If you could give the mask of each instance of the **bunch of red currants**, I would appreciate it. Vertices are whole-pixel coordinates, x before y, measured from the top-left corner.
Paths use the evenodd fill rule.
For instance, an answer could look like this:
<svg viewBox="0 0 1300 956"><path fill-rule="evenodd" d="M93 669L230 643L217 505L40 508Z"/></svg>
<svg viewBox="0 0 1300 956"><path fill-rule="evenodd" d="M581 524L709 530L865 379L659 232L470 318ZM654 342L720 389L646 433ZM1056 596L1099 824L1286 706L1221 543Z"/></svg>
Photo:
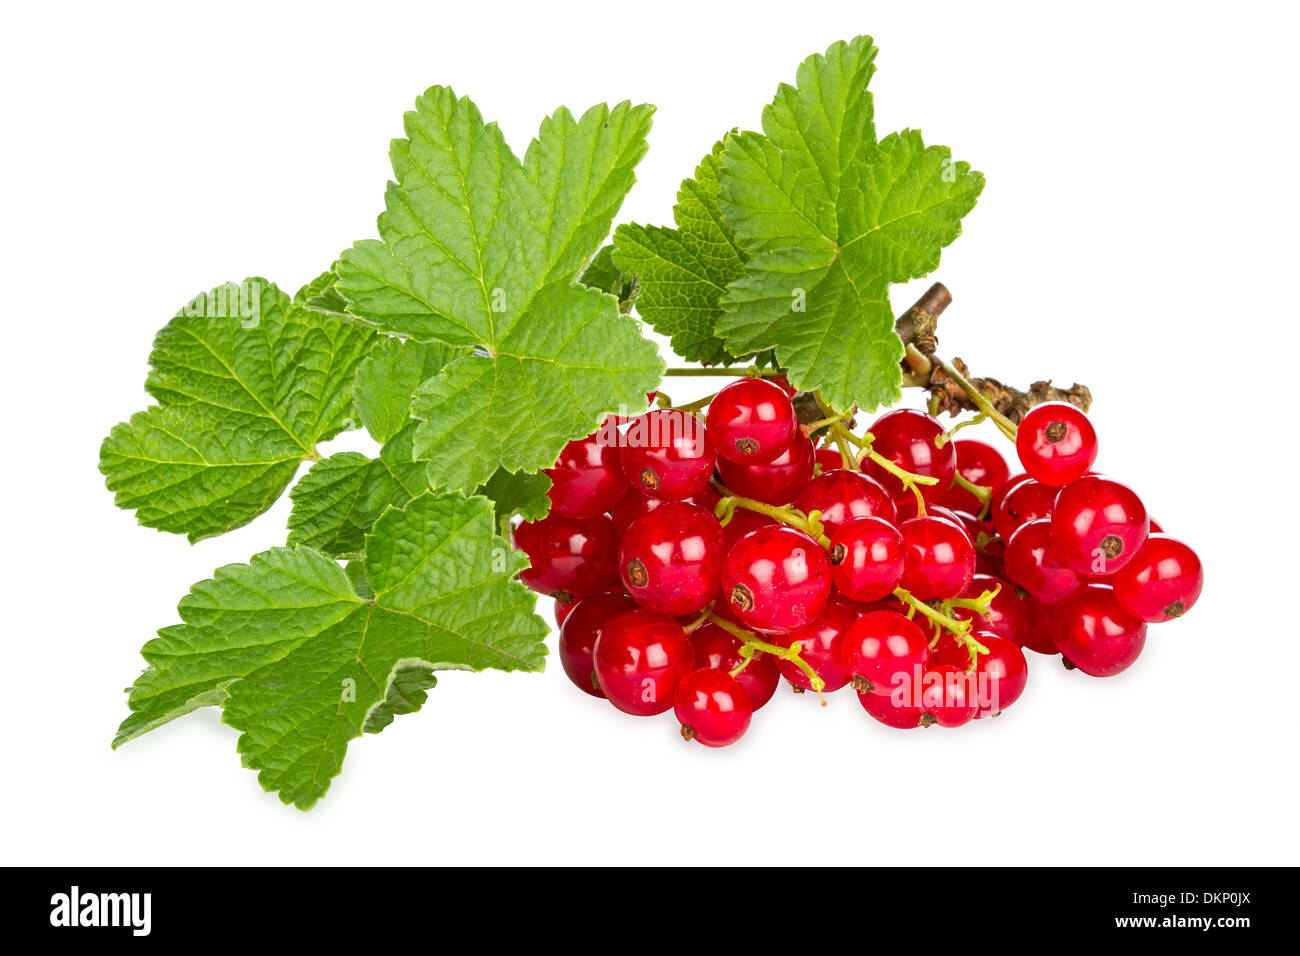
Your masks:
<svg viewBox="0 0 1300 956"><path fill-rule="evenodd" d="M1022 694L1028 677L1024 649L1055 655L1087 675L1110 677L1131 665L1142 649L1147 624L1179 617L1195 603L1202 587L1201 562L1186 544L1161 534L1132 490L1093 471L1098 441L1086 414L1068 403L1046 403L1030 409L1018 427L999 425L1014 438L1023 473L1013 475L997 450L980 441L954 439L933 416L911 409L890 410L859 436L850 417L832 413L802 425L784 379L749 377L734 381L710 399L702 421L693 406L656 408L631 419L611 416L597 433L568 444L551 470L550 515L516 527L514 541L532 563L519 577L528 587L556 599L560 664L577 687L634 716L674 711L685 738L718 748L738 740L784 678L797 690L823 695L852 686L868 714L890 727L957 726L1002 712Z"/></svg>

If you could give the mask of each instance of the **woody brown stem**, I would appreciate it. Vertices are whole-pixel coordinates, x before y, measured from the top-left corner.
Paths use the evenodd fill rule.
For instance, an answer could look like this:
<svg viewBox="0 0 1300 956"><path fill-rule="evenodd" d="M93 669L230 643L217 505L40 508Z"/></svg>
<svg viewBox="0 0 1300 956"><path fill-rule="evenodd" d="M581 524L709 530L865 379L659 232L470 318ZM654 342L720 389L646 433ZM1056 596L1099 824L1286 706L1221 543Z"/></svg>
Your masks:
<svg viewBox="0 0 1300 956"><path fill-rule="evenodd" d="M967 366L957 357L950 362L952 368L967 381L963 383L943 369L935 354L937 347L937 318L952 301L951 293L940 283L935 283L896 322L895 328L903 342L905 351L903 361L904 385L923 388L931 392L931 414L945 412L954 416L964 411L981 411L980 406L985 403L1013 424L1018 424L1030 408L1045 401L1063 401L1087 411L1092 401L1090 390L1077 382L1069 389L1054 387L1049 380L1033 382L1026 391L1005 384L994 378L970 376ZM968 385L978 392L977 399L962 385Z"/></svg>

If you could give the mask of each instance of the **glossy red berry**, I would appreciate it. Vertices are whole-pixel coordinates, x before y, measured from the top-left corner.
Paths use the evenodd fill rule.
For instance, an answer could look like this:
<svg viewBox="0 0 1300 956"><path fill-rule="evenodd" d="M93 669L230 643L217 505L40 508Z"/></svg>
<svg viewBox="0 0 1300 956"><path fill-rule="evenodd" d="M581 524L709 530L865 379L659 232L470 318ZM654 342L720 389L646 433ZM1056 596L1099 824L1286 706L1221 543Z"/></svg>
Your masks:
<svg viewBox="0 0 1300 956"><path fill-rule="evenodd" d="M1028 522L1051 516L1060 489L1044 485L1031 478L1024 478L1013 487L1007 490L993 513L994 524L1000 538L1005 544L1020 526Z"/></svg>
<svg viewBox="0 0 1300 956"><path fill-rule="evenodd" d="M636 603L629 597L619 594L600 594L578 600L574 603L561 628L558 644L558 657L564 671L576 687L593 696L605 698L597 680L593 658L594 646L606 624L617 615L637 608Z"/></svg>
<svg viewBox="0 0 1300 956"><path fill-rule="evenodd" d="M990 520L996 515L1002 501L1006 494L1029 476L1023 472L1011 475L994 490L991 495L989 516Z"/></svg>
<svg viewBox="0 0 1300 956"><path fill-rule="evenodd" d="M693 669L693 649L681 625L671 618L646 609L637 609L618 614L606 623L594 646L594 666L600 688L616 708L631 715L648 716L665 712L673 706L675 693L682 678Z"/></svg>
<svg viewBox="0 0 1300 956"><path fill-rule="evenodd" d="M924 711L922 707L910 702L910 695L903 691L887 694L867 691L858 694L859 701L869 715L887 726L899 729L914 729L923 725Z"/></svg>
<svg viewBox="0 0 1300 956"><path fill-rule="evenodd" d="M797 390L791 386L785 374L778 374L764 379L781 388L789 398L793 399L797 392Z"/></svg>
<svg viewBox="0 0 1300 956"><path fill-rule="evenodd" d="M944 518L966 530L973 543L975 537L971 532L971 528L959 513L940 505L930 504L926 506L925 514ZM897 524L910 519L922 516L916 499L913 494L897 502Z"/></svg>
<svg viewBox="0 0 1300 956"><path fill-rule="evenodd" d="M1054 624L1055 608L1041 603L1017 587L1017 597L1021 602L1023 625L1017 640L1021 647L1042 654L1052 656L1060 653L1056 646L1054 636Z"/></svg>
<svg viewBox="0 0 1300 956"><path fill-rule="evenodd" d="M569 614L581 598L574 597L564 603L559 600L553 600L553 614L557 627L562 627Z"/></svg>
<svg viewBox="0 0 1300 956"><path fill-rule="evenodd" d="M885 414L875 421L870 428L874 451L912 474L939 479L937 484L918 486L927 502L938 502L951 486L956 468L956 454L953 441L938 445L935 440L944 434L943 426L934 418L926 413L910 409L898 409ZM897 478L869 459L863 461L863 470L882 484L896 500L912 495Z"/></svg>
<svg viewBox="0 0 1300 956"><path fill-rule="evenodd" d="M795 410L786 391L772 382L759 378L743 378L724 387L711 401L707 414L708 435L718 454L725 459L744 464L770 461L788 449L799 427Z"/></svg>
<svg viewBox="0 0 1300 956"><path fill-rule="evenodd" d="M621 538L634 521L663 505L669 503L666 499L653 498L638 494L627 494L611 509L610 513L616 532ZM719 500L717 494L707 485L703 490L684 500L703 509L712 515Z"/></svg>
<svg viewBox="0 0 1300 956"><path fill-rule="evenodd" d="M671 500L681 500L699 493L707 486L716 462L716 454L707 436L704 424L695 416L670 409L655 409L635 419L621 437L622 444L619 454L622 471L633 487L648 496Z"/></svg>
<svg viewBox="0 0 1300 956"><path fill-rule="evenodd" d="M771 461L764 463L740 464L724 458L718 460L718 472L724 486L732 493L778 506L789 505L812 476L814 456L813 446L807 436L800 430L787 449Z"/></svg>
<svg viewBox="0 0 1300 956"><path fill-rule="evenodd" d="M1126 609L1145 622L1158 623L1180 617L1196 603L1203 587L1203 573L1200 559L1189 546L1178 540L1161 534L1151 534L1133 559L1111 578L1115 596Z"/></svg>
<svg viewBox="0 0 1300 956"><path fill-rule="evenodd" d="M846 468L846 463L840 451L834 446L825 446L815 448L814 456L815 464L820 466L820 473Z"/></svg>
<svg viewBox="0 0 1300 956"><path fill-rule="evenodd" d="M1123 484L1095 475L1083 477L1062 489L1057 497L1051 520L1051 546L1061 560L1078 572L1095 575L1115 574L1135 557L1148 535L1149 523L1145 507L1136 493Z"/></svg>
<svg viewBox="0 0 1300 956"><path fill-rule="evenodd" d="M1010 474L1005 460L995 448L981 440L953 440L956 457L956 472L972 484L993 490L1002 485ZM966 489L954 484L937 502L956 511L963 511L978 516L983 504Z"/></svg>
<svg viewBox="0 0 1300 956"><path fill-rule="evenodd" d="M818 511L827 536L831 536L846 522L856 518L877 517L891 523L896 521L897 509L892 498L878 482L858 472L840 468L812 478L799 493L795 501L795 507L806 514Z"/></svg>
<svg viewBox="0 0 1300 956"><path fill-rule="evenodd" d="M922 600L955 598L962 594L970 584L975 570L975 549L965 530L953 521L938 516L927 516L905 520L899 527L903 543L904 565L901 586Z"/></svg>
<svg viewBox="0 0 1300 956"><path fill-rule="evenodd" d="M620 465L618 448L602 440L606 432L602 431L587 437L571 441L565 445L552 468L546 469L545 473L553 484L547 493L552 503L552 512L569 517L582 518L593 517L610 511L629 490Z"/></svg>
<svg viewBox="0 0 1300 956"><path fill-rule="evenodd" d="M791 632L815 619L827 605L831 587L829 562L823 548L808 535L785 525L775 525L757 529L739 540L728 554L723 573L723 597L738 620L747 628L769 634Z"/></svg>
<svg viewBox="0 0 1300 956"><path fill-rule="evenodd" d="M993 632L976 630L973 635L990 653L978 655L974 675L978 696L976 718L995 716L1016 702L1027 686L1028 672L1027 661L1020 647L1013 641Z"/></svg>
<svg viewBox="0 0 1300 956"><path fill-rule="evenodd" d="M959 668L948 664L935 664L925 669L921 678L922 686L921 695L923 714L922 725L933 723L946 728L954 728L970 722L975 716L979 708L978 693L971 675Z"/></svg>
<svg viewBox="0 0 1300 956"><path fill-rule="evenodd" d="M555 598L563 604L576 598L618 589L617 540L612 523L606 515L581 519L552 514L536 522L524 522L514 530L514 546L528 556L531 566L519 573L520 581L533 590Z"/></svg>
<svg viewBox="0 0 1300 956"><path fill-rule="evenodd" d="M710 622L691 632L690 638L695 654L694 660L696 668L711 668L731 673L742 663L743 659L740 653L741 641L716 624ZM772 655L759 652L753 655L748 664L735 677L748 693L754 712L769 702L779 685L780 673Z"/></svg>
<svg viewBox="0 0 1300 956"><path fill-rule="evenodd" d="M738 541L750 532L762 527L772 526L778 523L775 519L764 514L744 508L737 507L728 523L723 527L724 545L725 552L729 553Z"/></svg>
<svg viewBox="0 0 1300 956"><path fill-rule="evenodd" d="M861 616L850 627L841 646L841 665L852 680L855 689L860 693L866 691L887 695L914 676L929 661L929 644L921 630L911 619L892 611L876 611Z"/></svg>
<svg viewBox="0 0 1300 956"><path fill-rule="evenodd" d="M1008 577L1036 599L1044 604L1057 604L1076 594L1085 584L1083 578L1056 555L1051 545L1051 521L1047 518L1024 523L1007 542L1004 561Z"/></svg>
<svg viewBox="0 0 1300 956"><path fill-rule="evenodd" d="M669 616L681 616L699 611L717 596L725 554L722 530L716 518L699 507L686 502L670 502L634 521L625 534L619 548L619 571L626 592L642 606Z"/></svg>
<svg viewBox="0 0 1300 956"><path fill-rule="evenodd" d="M1042 484L1057 487L1066 485L1084 476L1096 460L1098 449L1096 433L1086 414L1074 406L1063 402L1047 402L1031 408L1024 416L1017 429L1016 440L1017 454L1027 473Z"/></svg>
<svg viewBox="0 0 1300 956"><path fill-rule="evenodd" d="M1051 608L1052 635L1056 646L1065 659L1087 675L1099 677L1113 676L1128 668L1138 657L1144 645L1147 625L1123 607L1110 587L1093 584L1086 587L1064 604Z"/></svg>
<svg viewBox="0 0 1300 956"><path fill-rule="evenodd" d="M976 572L964 597L976 598L987 592L997 591L989 603L989 614L980 615L966 608L955 608L953 614L957 619L971 620L975 629L992 631L1019 644L1023 632L1025 611L1024 604L1027 595L1023 591L1018 596L1015 586L1005 579Z"/></svg>
<svg viewBox="0 0 1300 956"><path fill-rule="evenodd" d="M842 647L845 637L858 616L856 611L845 605L834 603L829 605L814 621L789 634L772 636L771 643L787 648L797 641L800 645L800 656L824 682L823 693L831 693L844 687L852 677L844 668ZM780 672L794 687L804 690L811 689L811 680L805 671L791 660L778 660L777 665Z"/></svg>
<svg viewBox="0 0 1300 956"><path fill-rule="evenodd" d="M875 601L888 597L900 584L904 567L903 539L898 530L886 520L876 517L866 517L852 520L841 526L831 538L830 560L832 581L841 594L854 601Z"/></svg>
<svg viewBox="0 0 1300 956"><path fill-rule="evenodd" d="M748 728L754 708L747 692L740 682L725 671L707 668L690 671L677 686L674 704L674 713L681 726L683 739L694 740L708 747L721 747L729 745L740 739Z"/></svg>

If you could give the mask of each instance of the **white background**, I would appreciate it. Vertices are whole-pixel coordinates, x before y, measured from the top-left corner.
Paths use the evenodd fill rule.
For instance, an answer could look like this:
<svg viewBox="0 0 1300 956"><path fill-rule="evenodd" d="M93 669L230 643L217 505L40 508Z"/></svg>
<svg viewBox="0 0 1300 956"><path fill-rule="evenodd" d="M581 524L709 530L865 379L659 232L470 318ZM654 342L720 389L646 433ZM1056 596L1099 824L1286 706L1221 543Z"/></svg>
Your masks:
<svg viewBox="0 0 1300 956"><path fill-rule="evenodd" d="M364 4L161 6L8 5L3 18L3 181L5 511L0 859L28 863L778 863L1297 863L1296 551L1294 394L1297 150L1294 19L1284 4L1030 5L867 3L656 3ZM1015 384L1047 376L1091 385L1104 470L1136 486L1166 529L1197 546L1208 570L1204 599L1184 621L1152 628L1141 661L1118 679L1091 680L1035 655L1027 694L1006 716L958 731L894 732L872 723L849 694L826 707L781 692L740 745L720 753L682 743L670 718L632 719L572 688L557 665L541 675L446 674L422 711L352 745L343 774L311 814L284 807L238 764L234 734L212 710L187 716L114 753L108 745L145 642L195 580L283 541L287 498L250 527L198 545L144 528L114 506L96 469L99 439L145 402L146 358L154 331L196 291L256 273L296 289L354 240L373 235L388 171L386 150L416 94L439 82L471 95L520 152L547 111L627 98L659 105L651 148L621 219L667 223L678 183L727 128L757 128L761 108L804 56L860 32L881 46L874 86L880 132L913 125L986 173L989 184L937 273L956 297L941 326L942 351ZM928 280L895 291L900 310ZM677 381L678 401L704 392Z"/></svg>

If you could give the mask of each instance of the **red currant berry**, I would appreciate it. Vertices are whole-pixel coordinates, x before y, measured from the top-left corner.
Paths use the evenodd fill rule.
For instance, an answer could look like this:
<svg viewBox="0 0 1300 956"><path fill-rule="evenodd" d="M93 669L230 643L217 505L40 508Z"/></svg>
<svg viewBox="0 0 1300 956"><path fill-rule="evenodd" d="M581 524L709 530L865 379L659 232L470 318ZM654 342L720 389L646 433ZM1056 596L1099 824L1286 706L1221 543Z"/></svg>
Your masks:
<svg viewBox="0 0 1300 956"><path fill-rule="evenodd" d="M995 488L990 497L990 503L989 516L990 520L997 514L1002 500L1008 492L1029 476L1024 473L1012 474L1003 482Z"/></svg>
<svg viewBox="0 0 1300 956"><path fill-rule="evenodd" d="M754 708L747 692L738 680L725 671L706 668L689 672L680 682L675 695L674 709L684 740L694 740L708 747L723 747L736 742L748 729Z"/></svg>
<svg viewBox="0 0 1300 956"><path fill-rule="evenodd" d="M785 390L769 381L759 378L744 378L727 385L711 401L707 414L708 435L718 454L725 459L745 464L769 461L788 449L799 427L795 410Z"/></svg>
<svg viewBox="0 0 1300 956"><path fill-rule="evenodd" d="M911 473L939 479L936 485L918 485L927 503L937 502L951 486L956 468L956 455L953 442L946 442L940 447L935 440L944 434L943 426L930 415L911 409L898 409L883 415L872 424L869 432L873 437L872 447L875 452ZM868 458L863 461L863 471L880 482L897 502L912 495L897 478Z"/></svg>
<svg viewBox="0 0 1300 956"><path fill-rule="evenodd" d="M1024 478L1015 487L1008 490L993 515L995 526L999 536L1005 544L1020 526L1028 522L1051 517L1059 489L1041 484L1030 478Z"/></svg>
<svg viewBox="0 0 1300 956"><path fill-rule="evenodd" d="M521 523L514 531L514 546L528 556L531 567L520 572L519 579L530 589L555 598L562 603L569 603L572 599L618 589L617 540L612 523L606 515L582 519L569 518L552 514L538 521Z"/></svg>
<svg viewBox="0 0 1300 956"><path fill-rule="evenodd" d="M1051 546L1051 521L1047 518L1024 523L1013 535L1007 543L1004 561L1009 578L1043 604L1057 604L1071 597L1083 587L1085 582L1076 572L1057 557Z"/></svg>
<svg viewBox="0 0 1300 956"><path fill-rule="evenodd" d="M1148 535L1149 523L1145 507L1137 494L1125 485L1099 476L1092 475L1081 478L1060 490L1052 515L1051 528L1052 548L1065 563L1081 573L1096 575L1110 575L1120 570L1135 557Z"/></svg>
<svg viewBox="0 0 1300 956"><path fill-rule="evenodd" d="M955 608L952 615L960 620L971 620L975 629L991 631L1018 643L1024 627L1024 603L1028 596L1023 590L1017 596L1017 590L1012 584L1002 578L976 572L964 597L977 598L984 593L999 589L989 603L988 615L980 615L967 608Z"/></svg>
<svg viewBox="0 0 1300 956"><path fill-rule="evenodd" d="M1123 607L1110 587L1094 584L1087 586L1067 602L1051 609L1052 633L1056 647L1067 661L1088 675L1098 677L1112 676L1125 670L1137 659L1145 643L1146 624Z"/></svg>
<svg viewBox="0 0 1300 956"><path fill-rule="evenodd" d="M825 552L815 540L802 532L784 525L758 528L740 539L728 554L723 573L723 594L733 613L746 628L769 634L794 631L816 618L826 606L830 591L830 566Z"/></svg>
<svg viewBox="0 0 1300 956"><path fill-rule="evenodd" d="M978 539L981 534L988 535L996 532L990 526L982 522L969 512L949 509L943 506L936 506L928 510L929 513L948 518L961 526L966 532L972 543L978 547Z"/></svg>
<svg viewBox="0 0 1300 956"><path fill-rule="evenodd" d="M840 468L815 477L799 493L795 501L795 507L806 514L818 511L827 536L832 536L839 527L855 518L878 516L891 523L896 521L897 509L892 498L878 482L858 472Z"/></svg>
<svg viewBox="0 0 1300 956"><path fill-rule="evenodd" d="M562 627L567 617L578 601L583 599L575 597L565 603L558 600L553 600L553 614L557 627Z"/></svg>
<svg viewBox="0 0 1300 956"><path fill-rule="evenodd" d="M1017 640L1021 647L1042 654L1051 656L1059 654L1053 635L1055 608L1039 602L1022 589L1016 588L1017 599L1021 601L1023 622L1023 626Z"/></svg>
<svg viewBox="0 0 1300 956"><path fill-rule="evenodd" d="M1002 455L994 448L986 443L976 440L954 440L953 444L956 456L956 472L972 484L993 490L999 487L1009 477L1009 469ZM983 506L979 499L965 489L955 484L939 499L939 503L953 510L969 512L973 515L979 514Z"/></svg>
<svg viewBox="0 0 1300 956"><path fill-rule="evenodd" d="M899 729L915 729L923 725L924 712L921 707L901 699L906 695L901 692L897 694L888 694L869 692L858 693L859 701L869 715L887 726Z"/></svg>
<svg viewBox="0 0 1300 956"><path fill-rule="evenodd" d="M926 506L926 514L946 519L957 525L966 531L973 544L974 538L966 522L959 513L940 505L931 504ZM914 518L923 516L914 495L897 502L897 517L896 524L900 524L904 521Z"/></svg>
<svg viewBox="0 0 1300 956"><path fill-rule="evenodd" d="M875 601L888 597L900 584L904 567L903 539L898 530L886 520L876 517L865 517L852 520L842 525L831 538L830 560L832 581L840 593L854 601Z"/></svg>
<svg viewBox="0 0 1300 956"><path fill-rule="evenodd" d="M797 392L789 383L787 376L784 374L779 374L773 376L767 377L766 380L778 386L784 391L788 398L793 399Z"/></svg>
<svg viewBox="0 0 1300 956"><path fill-rule="evenodd" d="M1066 485L1084 476L1096 460L1098 449L1096 433L1086 414L1074 406L1063 402L1047 402L1031 408L1024 416L1017 429L1016 444L1018 456L1027 473L1042 484L1057 487Z"/></svg>
<svg viewBox="0 0 1300 956"><path fill-rule="evenodd" d="M855 690L887 695L913 677L930 659L929 645L920 628L905 616L891 611L876 611L862 616L850 627L841 645L841 666L852 679Z"/></svg>
<svg viewBox="0 0 1300 956"><path fill-rule="evenodd" d="M715 597L720 586L722 566L725 556L722 531L716 518L695 505L684 502L671 502L636 520L626 532L619 549L619 569L626 592L642 606L670 616L681 616L699 611Z"/></svg>
<svg viewBox="0 0 1300 956"><path fill-rule="evenodd" d="M649 716L665 712L673 706L674 696L681 679L693 669L693 649L681 625L671 618L645 609L638 609L618 614L607 622L595 643L593 655L595 672L601 689L615 707L630 715Z"/></svg>
<svg viewBox="0 0 1300 956"><path fill-rule="evenodd" d="M967 645L946 629L938 629L938 641L930 648L929 663L933 665L940 664L950 665L964 671L969 671L974 667L970 650Z"/></svg>
<svg viewBox="0 0 1300 956"><path fill-rule="evenodd" d="M725 458L718 460L718 472L724 486L732 493L782 507L793 501L799 491L812 477L814 454L813 447L808 437L799 431L787 449L771 461L765 463L739 464Z"/></svg>
<svg viewBox="0 0 1300 956"><path fill-rule="evenodd" d="M580 518L593 517L610 511L626 493L628 489L619 462L619 451L617 447L600 439L606 433L602 431L587 437L574 440L565 445L553 467L544 471L553 483L547 494L552 504L552 512L569 517Z"/></svg>
<svg viewBox="0 0 1300 956"><path fill-rule="evenodd" d="M694 663L697 668L711 668L731 673L745 660L740 653L741 641L718 625L711 622L701 626L689 635L694 649ZM779 685L780 673L772 655L760 652L753 655L746 666L735 677L748 693L754 712L769 702Z"/></svg>
<svg viewBox="0 0 1300 956"><path fill-rule="evenodd" d="M619 594L602 594L580 599L574 603L561 628L558 646L558 656L564 672L577 687L592 696L605 697L596 678L593 656L594 646L606 624L615 616L638 607L630 597Z"/></svg>
<svg viewBox="0 0 1300 956"><path fill-rule="evenodd" d="M840 451L833 447L819 447L815 449L814 458L816 465L820 466L820 473L824 473L845 468L846 464Z"/></svg>
<svg viewBox="0 0 1300 956"><path fill-rule="evenodd" d="M1179 540L1160 534L1151 534L1132 560L1113 576L1112 583L1116 597L1125 608L1145 622L1157 623L1180 617L1196 603L1203 587L1203 573L1200 560L1191 548Z"/></svg>
<svg viewBox="0 0 1300 956"><path fill-rule="evenodd" d="M737 507L727 525L723 527L724 545L724 552L729 553L738 541L750 532L762 527L775 525L779 522L775 519L764 514L747 509Z"/></svg>
<svg viewBox="0 0 1300 956"><path fill-rule="evenodd" d="M962 594L970 584L975 570L975 550L968 535L960 525L941 517L927 516L906 520L898 527L902 538L905 563L901 586L922 600L954 598Z"/></svg>
<svg viewBox="0 0 1300 956"><path fill-rule="evenodd" d="M975 716L979 707L977 691L969 674L959 668L945 664L937 664L926 668L922 675L922 690L923 726L931 723L947 728L954 728L970 722Z"/></svg>
<svg viewBox="0 0 1300 956"><path fill-rule="evenodd" d="M606 416L605 423L611 428L622 425L628 424L636 420L639 415L620 415L612 413ZM655 405L659 394L657 390L646 393L646 410L652 409Z"/></svg>
<svg viewBox="0 0 1300 956"><path fill-rule="evenodd" d="M622 537L634 521L663 505L670 503L664 499L652 498L637 494L627 494L609 511L617 534ZM720 499L712 489L706 486L702 491L684 500L701 508L712 515Z"/></svg>
<svg viewBox="0 0 1300 956"><path fill-rule="evenodd" d="M635 419L622 436L622 446L619 450L621 468L628 481L645 495L670 500L681 500L697 494L707 486L716 462L716 454L707 436L705 426L695 416L670 409L655 409Z"/></svg>
<svg viewBox="0 0 1300 956"><path fill-rule="evenodd" d="M823 693L831 693L845 687L851 676L842 666L842 646L845 636L859 615L848 607L837 603L828 605L823 613L809 624L789 634L772 636L772 643L787 648L797 641L800 645L800 656L824 682ZM811 690L811 682L806 672L791 660L777 660L779 672L796 688L802 690Z"/></svg>
<svg viewBox="0 0 1300 956"><path fill-rule="evenodd" d="M973 637L987 648L988 654L978 654L974 675L978 698L977 719L994 716L1009 707L1019 699L1027 684L1027 661L1020 647L1014 642L992 632L976 630Z"/></svg>

